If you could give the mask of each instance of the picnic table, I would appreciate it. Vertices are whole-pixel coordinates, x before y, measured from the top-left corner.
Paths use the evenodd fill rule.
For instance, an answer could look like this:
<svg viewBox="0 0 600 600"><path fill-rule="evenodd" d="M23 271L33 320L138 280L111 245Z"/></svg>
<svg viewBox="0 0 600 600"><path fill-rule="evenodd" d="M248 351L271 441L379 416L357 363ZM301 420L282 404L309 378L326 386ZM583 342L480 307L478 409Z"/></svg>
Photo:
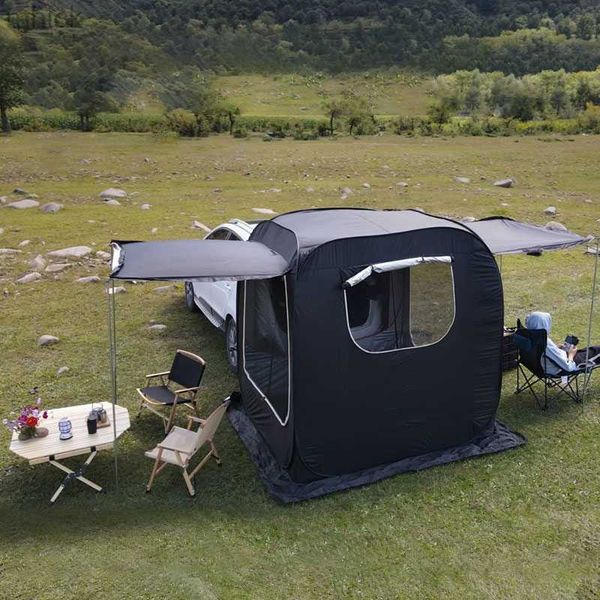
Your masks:
<svg viewBox="0 0 600 600"><path fill-rule="evenodd" d="M71 406L48 410L49 418L40 423L50 431L46 437L19 440L17 431L13 433L9 448L12 452L29 461L30 465L48 463L67 474L49 501L54 503L66 487L76 479L98 492L103 492L103 487L82 476L99 451L113 448L114 443L130 426L129 411L121 406L115 405L114 416L115 420L113 424L113 412L111 403L104 403L111 423L108 427L99 428L95 434L89 434L87 428L87 418L93 407L98 408L100 403ZM61 441L58 423L64 416L72 422L72 438ZM85 454L89 455L78 470L74 471L59 461L64 459Z"/></svg>

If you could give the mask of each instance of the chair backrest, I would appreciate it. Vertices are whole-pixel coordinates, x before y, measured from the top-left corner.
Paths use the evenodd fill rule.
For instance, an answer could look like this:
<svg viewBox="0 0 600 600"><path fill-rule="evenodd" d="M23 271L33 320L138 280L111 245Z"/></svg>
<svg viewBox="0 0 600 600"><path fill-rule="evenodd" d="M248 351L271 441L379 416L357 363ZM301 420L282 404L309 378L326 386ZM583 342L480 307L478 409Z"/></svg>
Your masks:
<svg viewBox="0 0 600 600"><path fill-rule="evenodd" d="M542 378L546 376L542 363L542 358L545 352L547 344L547 332L543 329L529 329L521 327L520 323L514 335L514 341L519 351L519 360L521 364L538 377Z"/></svg>
<svg viewBox="0 0 600 600"><path fill-rule="evenodd" d="M230 403L230 399L227 398L210 414L203 425L198 429L195 447L195 451L199 449L202 445L208 441L212 441L215 434L220 424L222 419L225 414Z"/></svg>
<svg viewBox="0 0 600 600"><path fill-rule="evenodd" d="M176 354L169 373L169 380L186 388L191 388L198 387L201 381L206 365L205 361L200 357L192 353L182 350L177 350Z"/></svg>

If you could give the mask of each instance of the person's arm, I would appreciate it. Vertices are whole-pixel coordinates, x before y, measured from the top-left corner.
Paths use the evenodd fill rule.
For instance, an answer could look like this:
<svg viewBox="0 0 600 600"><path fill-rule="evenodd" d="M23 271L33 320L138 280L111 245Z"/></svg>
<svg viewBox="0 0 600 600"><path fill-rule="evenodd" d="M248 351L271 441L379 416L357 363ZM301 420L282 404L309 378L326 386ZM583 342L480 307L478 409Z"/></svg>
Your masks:
<svg viewBox="0 0 600 600"><path fill-rule="evenodd" d="M547 345L545 354L552 362L565 371L570 372L577 370L577 366L573 359L578 349L574 348L567 353L559 348L549 339Z"/></svg>

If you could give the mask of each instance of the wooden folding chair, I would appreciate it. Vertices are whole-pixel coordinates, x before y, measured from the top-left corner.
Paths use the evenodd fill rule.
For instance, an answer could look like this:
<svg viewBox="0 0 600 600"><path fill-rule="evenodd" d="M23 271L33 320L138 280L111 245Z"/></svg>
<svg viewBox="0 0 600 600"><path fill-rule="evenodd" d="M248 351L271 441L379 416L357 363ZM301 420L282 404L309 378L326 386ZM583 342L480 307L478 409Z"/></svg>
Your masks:
<svg viewBox="0 0 600 600"><path fill-rule="evenodd" d="M206 420L191 415L188 419L188 428L186 429L177 426L173 427L165 439L153 449L144 454L155 461L146 489L150 493L155 478L168 463L180 468L190 496L195 496L195 488L192 480L198 471L213 457L218 465L222 463L214 443L213 438L230 403L229 397L223 403L214 410ZM210 450L192 471L188 471L190 462L197 452L206 444L210 444ZM192 430L193 422L200 423L197 431Z"/></svg>
<svg viewBox="0 0 600 600"><path fill-rule="evenodd" d="M145 407L164 420L165 433L169 432L174 423L177 407L182 405L196 413L197 409L197 398L206 363L201 357L183 350L177 350L170 371L146 375L146 387L138 388L137 391L141 398L138 414L138 418ZM149 385L155 379L160 379L160 385Z"/></svg>

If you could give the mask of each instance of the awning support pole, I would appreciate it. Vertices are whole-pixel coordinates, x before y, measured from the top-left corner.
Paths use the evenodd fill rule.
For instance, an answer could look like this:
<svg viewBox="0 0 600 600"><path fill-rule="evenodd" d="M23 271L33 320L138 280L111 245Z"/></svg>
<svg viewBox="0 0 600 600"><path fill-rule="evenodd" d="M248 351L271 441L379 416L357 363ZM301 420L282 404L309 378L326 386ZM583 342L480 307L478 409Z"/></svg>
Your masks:
<svg viewBox="0 0 600 600"><path fill-rule="evenodd" d="M592 290L588 327L588 335L587 339L588 341L586 351L586 370L583 389L581 399L583 404L587 390L590 377L590 367L588 363L589 359L590 347L592 343L592 323L594 311L597 282L598 266L600 246L600 240L596 239L595 257L593 277Z"/></svg>
<svg viewBox="0 0 600 600"><path fill-rule="evenodd" d="M117 385L117 358L116 335L116 317L115 294L115 285L114 280L110 279L106 285L106 291L108 298L108 322L109 344L109 365L111 377L111 393L113 433L114 437L113 450L115 477L115 486L117 493L119 490L118 467L118 444L116 423Z"/></svg>

